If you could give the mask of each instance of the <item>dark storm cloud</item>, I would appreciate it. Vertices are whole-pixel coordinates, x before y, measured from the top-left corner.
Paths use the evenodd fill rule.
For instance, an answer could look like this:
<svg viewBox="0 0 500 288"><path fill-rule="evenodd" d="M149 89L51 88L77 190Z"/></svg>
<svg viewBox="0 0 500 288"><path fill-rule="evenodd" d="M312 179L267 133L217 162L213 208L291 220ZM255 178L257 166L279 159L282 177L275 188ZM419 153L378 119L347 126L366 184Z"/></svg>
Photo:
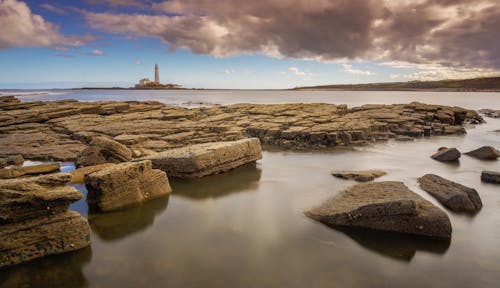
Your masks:
<svg viewBox="0 0 500 288"><path fill-rule="evenodd" d="M500 68L500 5L498 0L315 0L308 1L296 0L263 0L259 1L237 0L171 0L151 5L151 12L157 15L98 13L86 12L86 19L92 27L110 32L149 37L157 37L168 43L171 49L187 48L196 53L208 54L220 57L243 54L256 53L279 57L319 59L324 61L354 59L389 61L405 61L413 63L432 63L455 67L465 67Z"/></svg>

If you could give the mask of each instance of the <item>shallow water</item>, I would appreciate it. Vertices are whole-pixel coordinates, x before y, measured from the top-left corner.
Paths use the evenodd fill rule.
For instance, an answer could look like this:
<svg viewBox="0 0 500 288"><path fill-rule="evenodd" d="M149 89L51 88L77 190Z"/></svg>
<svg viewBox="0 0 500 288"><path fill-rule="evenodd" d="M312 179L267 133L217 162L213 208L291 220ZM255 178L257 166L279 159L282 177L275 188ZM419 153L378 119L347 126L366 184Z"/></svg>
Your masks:
<svg viewBox="0 0 500 288"><path fill-rule="evenodd" d="M500 170L500 161L482 161L463 155L458 165L436 162L429 157L440 146L456 147L463 152L485 145L499 146L500 133L492 131L500 129L500 120L488 119L488 123L471 128L466 136L448 136L420 139L414 142L391 142L330 152L294 152L267 148L257 166L245 166L225 174L190 181L170 180L174 191L169 197L154 200L139 207L114 213L90 214L82 200L71 207L88 217L92 228L92 247L78 252L50 257L14 267L0 272L0 287L18 287L23 284L46 287L316 287L498 287L500 280L500 186L480 182L481 170ZM329 174L330 170L382 169L389 173L376 181L401 180L411 189L446 211L452 221L453 233L450 243L439 242L387 234L341 231L329 228L304 216L303 212L321 203L355 182L334 178ZM427 173L433 173L477 189L483 201L483 209L474 216L456 214L446 209L426 193L418 188L417 178ZM73 168L67 163L62 168L66 171ZM84 185L76 186L85 193Z"/></svg>

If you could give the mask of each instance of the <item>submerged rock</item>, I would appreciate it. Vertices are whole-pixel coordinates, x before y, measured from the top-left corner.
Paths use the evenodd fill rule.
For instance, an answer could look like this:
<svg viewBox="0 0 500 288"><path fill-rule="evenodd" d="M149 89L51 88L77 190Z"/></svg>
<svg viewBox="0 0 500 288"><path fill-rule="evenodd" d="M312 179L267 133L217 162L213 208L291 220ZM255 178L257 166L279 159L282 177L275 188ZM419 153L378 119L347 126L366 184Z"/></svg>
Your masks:
<svg viewBox="0 0 500 288"><path fill-rule="evenodd" d="M443 147L439 148L438 152L432 155L431 158L443 162L452 162L457 161L461 157L461 153L455 148L450 148Z"/></svg>
<svg viewBox="0 0 500 288"><path fill-rule="evenodd" d="M318 207L307 212L306 215L316 220L331 226L362 228L376 230L394 232L440 238L450 238L452 230L450 221L446 213L407 188L402 182L389 181L360 184L353 186L342 192L337 196Z"/></svg>
<svg viewBox="0 0 500 288"><path fill-rule="evenodd" d="M137 160L151 160L153 167L165 171L170 177L187 178L195 178L225 172L248 163L252 163L258 160L262 159L261 147L259 139L255 138L249 138L236 141L218 142L194 145L170 150L139 159Z"/></svg>
<svg viewBox="0 0 500 288"><path fill-rule="evenodd" d="M53 163L51 164L44 164L29 166L20 167L6 168L0 169L0 179L6 179L15 178L27 175L31 175L44 174L56 172L60 170L60 163Z"/></svg>
<svg viewBox="0 0 500 288"><path fill-rule="evenodd" d="M484 146L477 149L464 153L465 154L476 158L488 160L495 160L500 157L500 153L498 150L491 146Z"/></svg>
<svg viewBox="0 0 500 288"><path fill-rule="evenodd" d="M428 174L418 179L421 188L430 194L446 207L455 212L478 212L482 207L482 202L479 195L476 190L433 174Z"/></svg>
<svg viewBox="0 0 500 288"><path fill-rule="evenodd" d="M133 206L154 198L169 194L171 190L167 176L163 171L156 169L152 169L151 161L141 161L139 162L130 162L118 164L87 175L85 178L85 182L88 192L87 201L90 206L97 208L101 211L113 211Z"/></svg>
<svg viewBox="0 0 500 288"><path fill-rule="evenodd" d="M376 178L383 176L387 174L385 171L377 170L367 170L363 171L333 171L331 174L336 177L349 180L354 180L360 182L366 182L374 180Z"/></svg>
<svg viewBox="0 0 500 288"><path fill-rule="evenodd" d="M128 161L132 160L132 152L124 145L114 140L104 137L94 137L90 143L90 146L81 152L77 157L76 163L77 167L85 166L89 166L106 163L119 163Z"/></svg>
<svg viewBox="0 0 500 288"><path fill-rule="evenodd" d="M76 189L65 184L72 178L67 172L35 177L4 180L0 180L0 229L0 267L13 265L49 255L63 253L76 250L90 245L90 230L87 220L77 213L67 211L70 204L80 199L83 195Z"/></svg>
<svg viewBox="0 0 500 288"><path fill-rule="evenodd" d="M500 184L500 172L488 171L483 171L481 175L481 180L485 182L492 183Z"/></svg>

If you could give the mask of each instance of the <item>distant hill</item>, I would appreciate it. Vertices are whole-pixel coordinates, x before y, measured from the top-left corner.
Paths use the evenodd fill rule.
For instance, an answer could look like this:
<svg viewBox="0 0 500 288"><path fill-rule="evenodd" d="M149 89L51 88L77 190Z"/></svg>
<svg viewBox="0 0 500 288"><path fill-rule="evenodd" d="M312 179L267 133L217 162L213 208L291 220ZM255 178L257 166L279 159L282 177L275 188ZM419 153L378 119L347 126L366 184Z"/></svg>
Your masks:
<svg viewBox="0 0 500 288"><path fill-rule="evenodd" d="M460 80L421 81L399 82L376 83L360 84L328 85L321 86L299 87L294 88L291 90L341 90L374 91L412 91L416 90L441 91L500 91L500 77L489 77L487 78L479 78Z"/></svg>

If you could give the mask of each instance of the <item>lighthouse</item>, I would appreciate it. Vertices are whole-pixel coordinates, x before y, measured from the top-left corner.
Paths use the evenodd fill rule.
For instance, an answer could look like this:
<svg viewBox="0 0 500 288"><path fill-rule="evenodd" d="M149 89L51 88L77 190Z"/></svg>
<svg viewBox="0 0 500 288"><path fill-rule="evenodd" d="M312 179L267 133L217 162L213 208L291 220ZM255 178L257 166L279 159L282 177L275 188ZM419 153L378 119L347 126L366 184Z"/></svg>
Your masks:
<svg viewBox="0 0 500 288"><path fill-rule="evenodd" d="M156 84L160 84L159 71L159 69L158 64L155 64L155 82Z"/></svg>

